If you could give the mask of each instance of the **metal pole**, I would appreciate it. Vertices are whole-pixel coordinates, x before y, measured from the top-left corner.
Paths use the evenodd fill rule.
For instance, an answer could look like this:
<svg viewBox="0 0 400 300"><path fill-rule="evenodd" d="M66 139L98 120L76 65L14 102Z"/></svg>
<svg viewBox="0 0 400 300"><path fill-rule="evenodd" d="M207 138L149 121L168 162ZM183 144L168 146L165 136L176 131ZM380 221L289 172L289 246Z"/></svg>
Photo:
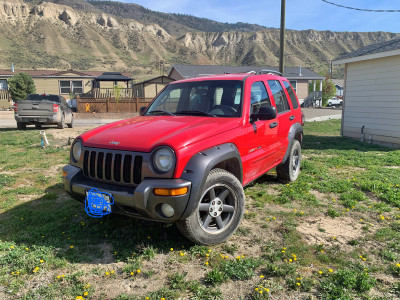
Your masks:
<svg viewBox="0 0 400 300"><path fill-rule="evenodd" d="M286 0L281 0L281 15L280 34L280 51L279 68L279 72L282 73L283 76L284 72L284 65L285 41L285 4Z"/></svg>

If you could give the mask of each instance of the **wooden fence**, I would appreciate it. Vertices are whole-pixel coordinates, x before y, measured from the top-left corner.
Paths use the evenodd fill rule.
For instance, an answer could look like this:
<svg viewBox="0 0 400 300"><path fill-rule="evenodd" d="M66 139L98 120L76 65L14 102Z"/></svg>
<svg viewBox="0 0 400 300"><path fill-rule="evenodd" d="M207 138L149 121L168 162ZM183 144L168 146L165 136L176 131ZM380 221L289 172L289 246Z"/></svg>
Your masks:
<svg viewBox="0 0 400 300"><path fill-rule="evenodd" d="M123 99L132 99L136 97L135 89L129 88L121 88L117 89L111 88L93 88L92 90L82 95L82 97L89 98L113 98L118 96L118 98Z"/></svg>
<svg viewBox="0 0 400 300"><path fill-rule="evenodd" d="M117 101L113 98L110 97L106 98L97 98L81 97L77 97L77 113L94 113L92 112L100 113L105 113L109 112L114 113L136 113L140 112L140 107L147 107L150 102L151 102L152 98L128 98L120 99Z"/></svg>
<svg viewBox="0 0 400 300"><path fill-rule="evenodd" d="M0 90L0 100L9 100L10 97L9 92L8 90Z"/></svg>

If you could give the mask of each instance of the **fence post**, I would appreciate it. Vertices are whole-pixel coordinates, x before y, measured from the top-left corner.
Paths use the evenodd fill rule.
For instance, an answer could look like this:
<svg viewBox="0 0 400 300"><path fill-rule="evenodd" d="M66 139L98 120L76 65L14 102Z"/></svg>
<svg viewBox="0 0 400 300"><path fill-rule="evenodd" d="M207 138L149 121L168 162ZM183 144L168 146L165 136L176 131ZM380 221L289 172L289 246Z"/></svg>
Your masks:
<svg viewBox="0 0 400 300"><path fill-rule="evenodd" d="M106 111L108 114L109 110L109 97L107 97L106 100Z"/></svg>
<svg viewBox="0 0 400 300"><path fill-rule="evenodd" d="M139 112L140 111L139 106L139 99L140 98L136 97L136 112Z"/></svg>
<svg viewBox="0 0 400 300"><path fill-rule="evenodd" d="M79 95L76 95L76 111L78 114L79 110Z"/></svg>

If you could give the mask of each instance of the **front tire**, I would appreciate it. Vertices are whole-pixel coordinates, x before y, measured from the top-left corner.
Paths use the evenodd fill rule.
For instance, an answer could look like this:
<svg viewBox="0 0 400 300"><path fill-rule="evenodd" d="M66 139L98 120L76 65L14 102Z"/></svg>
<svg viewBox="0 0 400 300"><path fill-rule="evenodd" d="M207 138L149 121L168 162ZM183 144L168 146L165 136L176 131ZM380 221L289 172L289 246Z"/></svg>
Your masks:
<svg viewBox="0 0 400 300"><path fill-rule="evenodd" d="M296 180L297 179L300 172L301 156L301 146L299 141L298 140L294 140L291 147L289 154L289 156L285 162L284 164L278 165L276 169L278 178L286 182L292 182Z"/></svg>
<svg viewBox="0 0 400 300"><path fill-rule="evenodd" d="M74 124L74 118L72 115L71 120L71 121L68 125L67 123L68 128L73 128Z"/></svg>
<svg viewBox="0 0 400 300"><path fill-rule="evenodd" d="M245 197L242 185L238 179L233 174L221 169L214 169L209 174L201 192L197 206L194 212L186 219L177 222L177 225L182 234L187 238L198 244L207 245L212 245L224 242L236 231L242 219L244 211Z"/></svg>

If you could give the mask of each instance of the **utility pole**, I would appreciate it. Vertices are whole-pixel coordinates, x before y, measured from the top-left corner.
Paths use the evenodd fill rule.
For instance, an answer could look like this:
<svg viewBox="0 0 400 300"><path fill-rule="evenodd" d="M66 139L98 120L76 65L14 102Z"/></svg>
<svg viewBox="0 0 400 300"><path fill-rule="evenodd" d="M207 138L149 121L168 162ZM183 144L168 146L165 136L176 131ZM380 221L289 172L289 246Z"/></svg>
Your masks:
<svg viewBox="0 0 400 300"><path fill-rule="evenodd" d="M280 51L279 68L279 72L283 74L281 75L284 75L284 63L285 43L285 4L286 0L281 0L281 15L280 34Z"/></svg>

